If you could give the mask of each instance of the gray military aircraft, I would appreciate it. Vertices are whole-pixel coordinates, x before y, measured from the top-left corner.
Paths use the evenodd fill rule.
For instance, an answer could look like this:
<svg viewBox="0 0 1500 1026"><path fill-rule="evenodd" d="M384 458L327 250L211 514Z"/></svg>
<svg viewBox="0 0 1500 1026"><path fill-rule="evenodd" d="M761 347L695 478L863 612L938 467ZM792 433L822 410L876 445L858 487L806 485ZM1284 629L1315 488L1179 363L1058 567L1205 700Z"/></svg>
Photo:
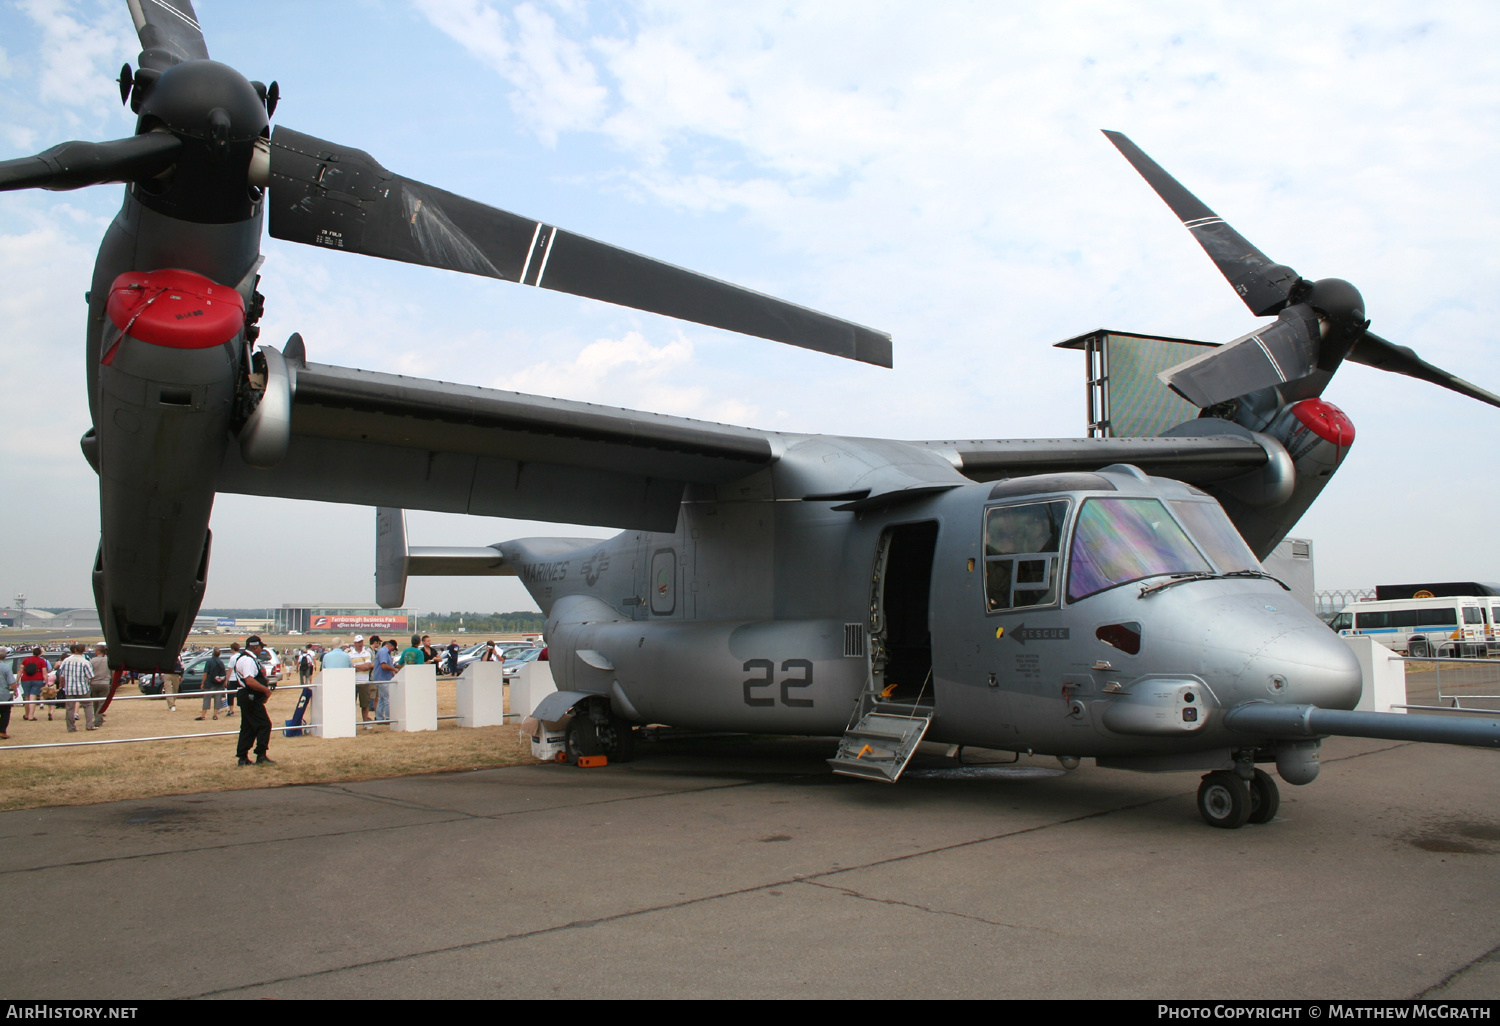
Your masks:
<svg viewBox="0 0 1500 1026"><path fill-rule="evenodd" d="M1320 395L1345 358L1418 378L1498 406L1499 399L1369 332L1360 293L1341 279L1307 280L1257 250L1119 133L1105 133L1196 237L1252 312L1275 323L1162 373L1163 381L1202 412L1156 437L969 441L906 441L778 433L312 363L298 334L279 349L257 344L262 223L276 238L555 289L890 367L890 337L399 177L362 151L269 124L279 93L211 59L189 0L126 0L143 48L136 69L121 69L121 96L138 116L136 135L107 143L71 142L0 166L0 190L126 183L123 206L104 236L89 295L86 347L91 421L81 447L100 478L101 538L92 581L113 665L149 671L173 662L204 594L211 544L209 517L217 491L382 506L396 488L408 508L608 526L625 532L605 541L533 537L476 549L410 548L399 508L377 514L379 601L399 606L409 574L515 573L544 610L557 691L535 714L567 723L570 752L628 757L637 724L840 737L831 766L840 773L894 782L921 741L1040 753L1141 770L1206 770L1197 804L1207 823L1225 828L1271 819L1280 798L1264 762L1298 785L1317 776L1320 738L1347 735L1500 746L1500 721L1352 712L1362 692L1359 667L1342 641L1287 595L1259 564L1332 478L1354 438L1353 425ZM377 489L359 467L389 467Z"/></svg>

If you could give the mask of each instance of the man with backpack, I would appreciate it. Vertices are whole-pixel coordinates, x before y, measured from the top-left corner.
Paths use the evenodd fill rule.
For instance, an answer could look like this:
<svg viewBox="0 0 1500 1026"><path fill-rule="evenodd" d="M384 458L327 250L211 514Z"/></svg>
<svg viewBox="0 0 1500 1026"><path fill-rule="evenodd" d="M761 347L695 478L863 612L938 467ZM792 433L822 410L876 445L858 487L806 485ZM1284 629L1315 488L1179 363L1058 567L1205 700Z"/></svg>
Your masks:
<svg viewBox="0 0 1500 1026"><path fill-rule="evenodd" d="M252 746L256 749L256 765L276 765L267 754L272 725L265 707L272 691L259 657L263 646L259 635L250 635L245 642L245 650L233 656L229 669L230 676L238 688L236 696L239 700L241 722L237 745L237 766L250 766L248 756Z"/></svg>
<svg viewBox="0 0 1500 1026"><path fill-rule="evenodd" d="M38 720L36 702L41 699L43 687L47 684L49 665L43 657L43 650L39 647L34 647L30 655L23 660L21 666L21 683L26 705L26 714L23 719ZM48 719L52 720L52 706L48 705Z"/></svg>
<svg viewBox="0 0 1500 1026"><path fill-rule="evenodd" d="M219 719L218 710L225 707L225 696L221 694L212 694L212 692L221 692L227 690L228 670L221 658L221 650L215 647L202 669L203 678L201 690L206 693L202 700L202 712L196 719L201 721L207 719L211 709L213 721Z"/></svg>

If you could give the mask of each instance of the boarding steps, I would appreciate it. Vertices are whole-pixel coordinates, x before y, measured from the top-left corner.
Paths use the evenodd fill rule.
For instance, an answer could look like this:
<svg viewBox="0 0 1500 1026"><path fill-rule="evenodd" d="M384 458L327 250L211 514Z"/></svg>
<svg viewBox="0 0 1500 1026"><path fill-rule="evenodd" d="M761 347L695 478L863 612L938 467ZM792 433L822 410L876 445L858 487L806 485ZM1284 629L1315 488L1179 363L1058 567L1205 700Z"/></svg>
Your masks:
<svg viewBox="0 0 1500 1026"><path fill-rule="evenodd" d="M934 710L931 705L897 700L882 696L872 677L858 703L835 756L827 760L835 773L892 783L899 779L930 725Z"/></svg>

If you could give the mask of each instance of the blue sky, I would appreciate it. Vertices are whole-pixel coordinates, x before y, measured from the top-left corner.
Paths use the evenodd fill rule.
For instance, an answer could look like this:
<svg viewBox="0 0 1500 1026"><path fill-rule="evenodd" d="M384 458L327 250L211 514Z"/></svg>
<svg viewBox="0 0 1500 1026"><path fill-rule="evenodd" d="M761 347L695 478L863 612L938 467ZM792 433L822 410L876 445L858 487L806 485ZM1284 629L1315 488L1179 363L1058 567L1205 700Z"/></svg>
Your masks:
<svg viewBox="0 0 1500 1026"><path fill-rule="evenodd" d="M368 150L395 172L892 332L897 350L894 373L542 291L267 241L265 339L303 333L312 359L779 429L919 438L1069 436L1083 433L1082 358L1050 343L1100 326L1225 341L1256 326L1200 250L1097 130L1122 129L1263 250L1310 277L1345 276L1363 290L1375 331L1484 386L1500 391L1499 258L1500 8L1484 3L1047 5L854 3L612 4L440 0L295 3L197 2L212 56L282 88L275 122ZM0 597L24 591L35 605L88 604L87 571L97 538L95 483L75 444L85 427L81 302L98 237L119 204L119 187L0 195L0 316L6 350L0 510ZM1359 586L1400 579L1500 579L1485 528L1500 495L1488 450L1500 412L1415 381L1348 365L1327 392L1360 432L1347 463L1296 532L1317 542L1319 586ZM0 160L70 139L118 138L133 131L112 79L138 50L123 0L0 1ZM208 606L372 600L373 513L365 509L221 495ZM414 544L481 544L525 534L600 534L595 530L412 513ZM420 608L519 608L530 603L514 580L414 580L407 599Z"/></svg>

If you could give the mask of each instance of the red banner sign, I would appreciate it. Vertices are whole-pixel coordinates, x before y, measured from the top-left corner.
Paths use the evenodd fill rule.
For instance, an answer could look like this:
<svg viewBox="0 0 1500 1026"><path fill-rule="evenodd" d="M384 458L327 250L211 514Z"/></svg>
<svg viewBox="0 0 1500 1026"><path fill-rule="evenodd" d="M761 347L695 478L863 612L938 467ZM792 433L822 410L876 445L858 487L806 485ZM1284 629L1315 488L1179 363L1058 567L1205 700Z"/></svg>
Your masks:
<svg viewBox="0 0 1500 1026"><path fill-rule="evenodd" d="M403 616L322 615L313 615L309 626L313 630L374 630L405 631L409 630L409 617Z"/></svg>

